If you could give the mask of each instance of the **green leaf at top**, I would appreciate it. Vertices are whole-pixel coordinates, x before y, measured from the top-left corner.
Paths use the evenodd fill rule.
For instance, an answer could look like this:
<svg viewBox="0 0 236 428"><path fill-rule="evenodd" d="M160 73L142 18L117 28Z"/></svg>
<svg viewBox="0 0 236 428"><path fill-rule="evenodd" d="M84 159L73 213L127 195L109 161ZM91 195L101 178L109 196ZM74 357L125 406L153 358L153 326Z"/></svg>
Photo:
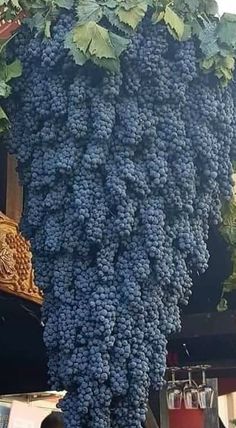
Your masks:
<svg viewBox="0 0 236 428"><path fill-rule="evenodd" d="M103 12L101 6L95 1L97 0L81 0L76 8L78 19L80 24L86 23L90 21L93 21L98 22L102 18Z"/></svg>
<svg viewBox="0 0 236 428"><path fill-rule="evenodd" d="M84 54L88 53L87 52L92 39L92 33L93 23L89 22L89 23L81 25L78 26L73 29L73 41Z"/></svg>
<svg viewBox="0 0 236 428"><path fill-rule="evenodd" d="M133 31L132 28L121 22L115 12L116 11L108 8L109 7L104 7L104 15L112 26L113 27L114 27L126 35L131 36Z"/></svg>
<svg viewBox="0 0 236 428"><path fill-rule="evenodd" d="M98 66L104 68L109 71L115 73L119 71L120 67L120 63L118 59L104 58L100 59L96 57L91 57L91 60Z"/></svg>
<svg viewBox="0 0 236 428"><path fill-rule="evenodd" d="M182 36L180 40L182 41L186 41L190 39L192 35L192 28L190 24L185 24L184 27L184 31Z"/></svg>
<svg viewBox="0 0 236 428"><path fill-rule="evenodd" d="M217 21L209 22L204 21L204 26L199 31L198 36L201 42L200 47L202 51L203 54L208 58L214 56L218 54L220 50L217 39Z"/></svg>
<svg viewBox="0 0 236 428"><path fill-rule="evenodd" d="M215 16L218 12L219 11L218 4L216 0L205 0L205 8L204 10L207 15L210 15Z"/></svg>
<svg viewBox="0 0 236 428"><path fill-rule="evenodd" d="M95 56L99 58L111 58L115 59L116 57L113 47L111 43L108 30L99 25L95 21L91 21L86 24L80 25L74 28L73 33L73 40L81 51L85 54L89 53L90 55Z"/></svg>
<svg viewBox="0 0 236 428"><path fill-rule="evenodd" d="M162 21L164 19L165 13L164 11L158 11L160 12L155 11L152 16L152 20L153 24L157 24L157 23Z"/></svg>
<svg viewBox="0 0 236 428"><path fill-rule="evenodd" d="M170 29L174 31L174 33L180 41L183 36L185 28L184 22L181 17L176 14L168 5L165 10L165 14L164 19L165 23L170 27Z"/></svg>
<svg viewBox="0 0 236 428"><path fill-rule="evenodd" d="M236 23L236 14L228 13L224 13L221 18L221 22L225 21L226 22L230 22L234 23L232 22Z"/></svg>
<svg viewBox="0 0 236 428"><path fill-rule="evenodd" d="M233 56L229 55L226 56L222 59L224 60L222 60L225 67L230 70L234 70L235 66L235 60Z"/></svg>
<svg viewBox="0 0 236 428"><path fill-rule="evenodd" d="M71 10L73 6L74 2L74 0L54 0L54 2L58 7L63 8L69 10Z"/></svg>
<svg viewBox="0 0 236 428"><path fill-rule="evenodd" d="M11 79L16 78L21 76L22 72L22 66L20 61L18 60L16 60L10 64L6 65L5 71L6 75L6 82L9 82Z"/></svg>
<svg viewBox="0 0 236 428"><path fill-rule="evenodd" d="M214 57L209 57L211 58L206 58L201 61L201 67L203 70L207 70L208 71L213 67L214 63Z"/></svg>
<svg viewBox="0 0 236 428"><path fill-rule="evenodd" d="M14 8L15 7L16 9L20 9L21 7L18 0L11 0L11 2Z"/></svg>
<svg viewBox="0 0 236 428"><path fill-rule="evenodd" d="M94 22L93 29L93 36L89 47L89 51L92 56L94 55L98 58L110 58L116 59L116 57L113 46L112 45L109 34L109 31L101 26L95 23Z"/></svg>
<svg viewBox="0 0 236 428"><path fill-rule="evenodd" d="M148 1L138 0L123 0L116 2L121 4L119 5L126 10L128 11L129 10L141 5L142 7L145 3L146 7L148 5Z"/></svg>
<svg viewBox="0 0 236 428"><path fill-rule="evenodd" d="M122 6L118 7L117 11L116 12L119 19L122 23L126 24L132 28L133 29L135 29L144 17L147 10L147 4L144 2L140 2L138 5L127 10Z"/></svg>
<svg viewBox="0 0 236 428"><path fill-rule="evenodd" d="M45 19L43 15L39 12L37 12L30 18L26 18L24 21L29 27L31 30L36 29L38 33L40 33L44 32L45 28Z"/></svg>
<svg viewBox="0 0 236 428"><path fill-rule="evenodd" d="M193 13L196 12L199 6L199 0L184 0L184 2L183 3L188 7L189 11Z"/></svg>
<svg viewBox="0 0 236 428"><path fill-rule="evenodd" d="M218 28L218 37L221 43L228 46L236 48L236 15L230 14L224 14L221 19Z"/></svg>
<svg viewBox="0 0 236 428"><path fill-rule="evenodd" d="M117 1L115 0L100 0L99 3L102 6L104 6L110 9L115 9L117 6Z"/></svg>
<svg viewBox="0 0 236 428"><path fill-rule="evenodd" d="M112 32L109 33L110 37L110 40L114 50L116 56L119 57L121 54L127 47L130 41L124 37L122 37Z"/></svg>
<svg viewBox="0 0 236 428"><path fill-rule="evenodd" d="M81 66L84 65L88 58L87 57L76 45L73 41L73 31L70 31L66 36L64 44L65 49L69 49L70 53L72 56L76 64Z"/></svg>

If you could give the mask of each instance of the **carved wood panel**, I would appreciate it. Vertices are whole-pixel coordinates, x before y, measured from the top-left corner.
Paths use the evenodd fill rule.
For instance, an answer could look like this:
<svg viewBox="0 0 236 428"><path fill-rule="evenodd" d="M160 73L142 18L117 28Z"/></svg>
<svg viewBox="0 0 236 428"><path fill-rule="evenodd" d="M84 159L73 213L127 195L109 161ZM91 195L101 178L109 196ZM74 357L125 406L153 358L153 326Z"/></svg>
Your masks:
<svg viewBox="0 0 236 428"><path fill-rule="evenodd" d="M32 257L29 244L19 232L17 224L0 212L0 290L1 290L38 303L42 303L42 294L36 286L34 280L33 271L31 261Z"/></svg>

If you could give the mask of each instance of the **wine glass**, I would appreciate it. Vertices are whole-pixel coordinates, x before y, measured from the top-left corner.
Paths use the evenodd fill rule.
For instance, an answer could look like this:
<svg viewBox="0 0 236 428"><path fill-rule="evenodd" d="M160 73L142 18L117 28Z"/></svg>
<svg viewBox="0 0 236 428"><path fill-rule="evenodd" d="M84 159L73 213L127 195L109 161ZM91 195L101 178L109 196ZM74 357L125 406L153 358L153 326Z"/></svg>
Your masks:
<svg viewBox="0 0 236 428"><path fill-rule="evenodd" d="M192 380L192 369L193 368L189 367L184 368L187 370L188 374L188 382L184 387L184 398L185 408L188 409L198 409L199 404L199 400L198 389L195 385Z"/></svg>
<svg viewBox="0 0 236 428"><path fill-rule="evenodd" d="M168 409L172 410L181 409L183 395L181 386L176 383L175 373L179 370L179 368L173 367L171 369L170 367L171 375L171 380L168 384L166 392L167 399Z"/></svg>
<svg viewBox="0 0 236 428"><path fill-rule="evenodd" d="M201 366L202 374L202 383L199 387L198 389L199 399L199 405L201 409L213 408L214 393L214 389L209 385L207 385L206 378L206 370L211 366Z"/></svg>

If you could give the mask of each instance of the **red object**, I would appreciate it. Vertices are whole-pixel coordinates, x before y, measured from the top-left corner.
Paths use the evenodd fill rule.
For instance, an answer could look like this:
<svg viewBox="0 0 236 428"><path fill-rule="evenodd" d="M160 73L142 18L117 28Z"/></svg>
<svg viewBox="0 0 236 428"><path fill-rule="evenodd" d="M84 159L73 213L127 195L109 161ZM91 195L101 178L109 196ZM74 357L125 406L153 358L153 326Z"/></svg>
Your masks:
<svg viewBox="0 0 236 428"><path fill-rule="evenodd" d="M12 35L21 25L21 20L26 16L24 12L21 12L16 18L16 19L11 22L6 22L3 24L1 20L0 33L0 38L1 40L5 40L9 39Z"/></svg>
<svg viewBox="0 0 236 428"><path fill-rule="evenodd" d="M201 409L191 410L182 409L180 410L173 410L169 411L169 428L204 428L204 413Z"/></svg>
<svg viewBox="0 0 236 428"><path fill-rule="evenodd" d="M218 380L218 384L219 396L224 395L230 394L231 393L236 392L236 379L235 377L231 377L229 378L219 378Z"/></svg>
<svg viewBox="0 0 236 428"><path fill-rule="evenodd" d="M169 352L167 356L167 366L170 367L177 367L178 365L178 355L177 353Z"/></svg>

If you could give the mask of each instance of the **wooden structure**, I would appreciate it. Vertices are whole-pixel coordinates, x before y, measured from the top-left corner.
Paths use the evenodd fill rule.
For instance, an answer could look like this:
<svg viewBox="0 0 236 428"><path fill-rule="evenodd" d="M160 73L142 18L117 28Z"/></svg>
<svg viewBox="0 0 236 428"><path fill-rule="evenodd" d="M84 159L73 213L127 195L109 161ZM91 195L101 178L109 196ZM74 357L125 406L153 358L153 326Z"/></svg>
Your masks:
<svg viewBox="0 0 236 428"><path fill-rule="evenodd" d="M16 171L16 160L11 156L5 157L6 167L6 180L2 181L7 184L4 192L5 196L5 211L7 216L0 211L0 290L34 302L40 304L42 303L42 294L35 285L31 261L32 257L29 244L20 233L18 228L18 224L21 216L23 199L23 190L18 181L18 177Z"/></svg>
<svg viewBox="0 0 236 428"><path fill-rule="evenodd" d="M0 211L0 290L1 290L38 303L42 303L42 295L34 283L31 259L30 245L22 236L19 232L17 224L4 215Z"/></svg>

